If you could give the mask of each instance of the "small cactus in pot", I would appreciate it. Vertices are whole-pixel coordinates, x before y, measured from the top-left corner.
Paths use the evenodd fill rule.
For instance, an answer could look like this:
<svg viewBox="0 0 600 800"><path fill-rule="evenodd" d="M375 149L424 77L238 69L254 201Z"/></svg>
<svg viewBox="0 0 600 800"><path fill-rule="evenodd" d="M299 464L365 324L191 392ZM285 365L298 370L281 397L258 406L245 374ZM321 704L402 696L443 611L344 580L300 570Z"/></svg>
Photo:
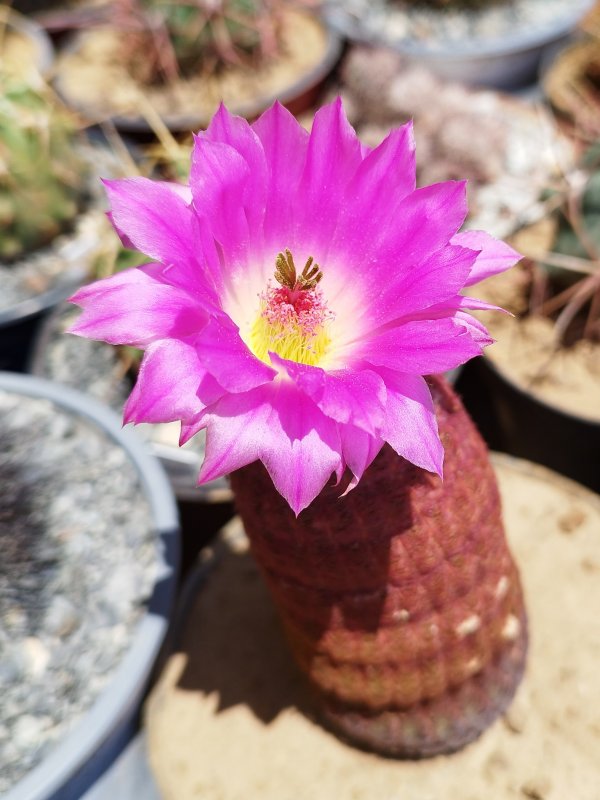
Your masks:
<svg viewBox="0 0 600 800"><path fill-rule="evenodd" d="M559 184L544 191L542 205L543 219L518 234L518 245L529 258L530 301L526 312L554 319L555 345L571 344L580 339L600 341L600 140L584 153L576 169L564 175ZM540 239L547 252L540 253Z"/></svg>
<svg viewBox="0 0 600 800"><path fill-rule="evenodd" d="M19 83L8 83L0 99L0 225L2 232L0 239L0 260L13 261L46 244L70 227L79 210L81 200L81 162L73 146L76 132L73 120L51 100L47 92Z"/></svg>
<svg viewBox="0 0 600 800"><path fill-rule="evenodd" d="M338 100L317 112L309 135L281 105L275 105L252 125L221 107L206 132L195 137L188 187L139 179L107 183L114 224L122 239L154 261L84 287L70 299L84 309L70 332L145 350L137 381L124 410L126 422L180 421L182 443L206 428L206 454L199 478L203 482L228 474L256 558L269 585L297 661L320 700L325 722L353 742L393 756L427 756L454 751L472 741L507 707L523 675L527 643L526 616L518 573L505 541L498 494L484 444L452 390L441 377L430 377L478 355L491 338L467 309L493 309L460 291L513 265L519 254L481 231L459 232L467 211L464 182L447 182L417 190L413 129L403 125L372 152L361 146Z"/></svg>
<svg viewBox="0 0 600 800"><path fill-rule="evenodd" d="M282 0L186 0L180 3L173 0L116 0L112 19L115 25L122 30L122 56L134 76L141 82L150 85L188 76L197 72L214 73L232 65L254 66L277 53L279 49L279 24L283 6Z"/></svg>

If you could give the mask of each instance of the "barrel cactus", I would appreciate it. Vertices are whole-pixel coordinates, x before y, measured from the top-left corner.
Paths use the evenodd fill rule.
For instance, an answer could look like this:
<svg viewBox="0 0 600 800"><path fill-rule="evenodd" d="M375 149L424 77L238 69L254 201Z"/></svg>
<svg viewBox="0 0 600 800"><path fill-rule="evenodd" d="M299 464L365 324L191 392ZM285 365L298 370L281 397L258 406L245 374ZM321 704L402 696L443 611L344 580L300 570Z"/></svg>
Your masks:
<svg viewBox="0 0 600 800"><path fill-rule="evenodd" d="M328 486L307 510L296 518L272 484L265 467L255 462L230 475L237 506L258 562L276 602L294 657L308 678L325 723L348 740L388 756L421 757L453 752L474 739L507 708L523 674L527 644L527 624L519 575L504 538L498 490L484 443L452 389L440 378L428 379L446 452L443 482L384 447L355 490L339 502L340 486Z"/></svg>
<svg viewBox="0 0 600 800"><path fill-rule="evenodd" d="M137 80L150 84L201 71L215 72L229 65L252 65L278 51L278 28L282 5L281 0L186 0L180 3L173 0L118 0L115 21L126 32L123 38L124 56Z"/></svg>
<svg viewBox="0 0 600 800"><path fill-rule="evenodd" d="M75 128L73 120L53 102L46 92L22 84L17 83L7 86L0 98L0 226L2 233L0 240L0 260L12 261L46 244L70 226L78 212L81 199L81 163L74 147Z"/></svg>

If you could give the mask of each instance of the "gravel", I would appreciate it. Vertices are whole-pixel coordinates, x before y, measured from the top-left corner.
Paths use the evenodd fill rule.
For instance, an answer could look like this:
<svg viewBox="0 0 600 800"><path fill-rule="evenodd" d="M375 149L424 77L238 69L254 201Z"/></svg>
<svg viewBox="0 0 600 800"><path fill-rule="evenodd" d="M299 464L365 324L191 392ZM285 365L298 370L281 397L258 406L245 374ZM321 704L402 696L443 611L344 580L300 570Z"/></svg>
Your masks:
<svg viewBox="0 0 600 800"><path fill-rule="evenodd" d="M128 646L152 590L156 576L157 548L149 507L139 485L137 473L123 449L89 423L55 407L52 403L1 391L0 412L3 445L0 454L0 756L0 795L31 770L85 713L112 676Z"/></svg>
<svg viewBox="0 0 600 800"><path fill-rule="evenodd" d="M564 20L570 21L590 7L592 0L514 0L478 9L447 8L443 10L429 8L400 0L326 0L326 13L331 23L353 38L360 40L371 40L392 45L407 45L434 51L441 51L459 47L465 51L478 49L482 40L489 42L502 38L508 34L513 38L528 35L543 37L545 31L551 31Z"/></svg>

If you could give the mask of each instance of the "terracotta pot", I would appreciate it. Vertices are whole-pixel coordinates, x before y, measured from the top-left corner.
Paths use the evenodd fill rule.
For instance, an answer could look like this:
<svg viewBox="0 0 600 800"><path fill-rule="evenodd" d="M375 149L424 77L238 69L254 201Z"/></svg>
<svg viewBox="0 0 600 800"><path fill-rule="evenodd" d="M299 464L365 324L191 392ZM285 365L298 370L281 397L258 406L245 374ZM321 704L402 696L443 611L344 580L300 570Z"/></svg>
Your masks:
<svg viewBox="0 0 600 800"><path fill-rule="evenodd" d="M401 757L422 757L455 751L473 740L506 709L522 677L527 643L527 626L519 577L505 540L497 487L485 446L450 386L441 378L431 378L431 387L445 453L444 481L412 465L385 446L358 485L344 500L339 499L341 488L329 486L297 519L274 488L264 467L257 461L230 476L235 499L255 556L279 610L294 656L316 695L322 719L346 739L383 754Z"/></svg>

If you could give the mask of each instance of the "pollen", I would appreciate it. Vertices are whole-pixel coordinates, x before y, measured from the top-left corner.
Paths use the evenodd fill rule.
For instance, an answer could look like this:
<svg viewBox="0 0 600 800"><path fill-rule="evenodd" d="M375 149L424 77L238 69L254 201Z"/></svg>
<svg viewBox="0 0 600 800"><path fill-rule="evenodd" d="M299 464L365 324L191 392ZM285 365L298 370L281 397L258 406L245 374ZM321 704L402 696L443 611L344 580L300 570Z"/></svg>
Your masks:
<svg viewBox="0 0 600 800"><path fill-rule="evenodd" d="M278 254L276 261L275 280L281 285L277 286L270 282L265 292L260 295L259 313L250 333L250 347L255 355L266 363L270 363L269 352L273 352L283 358L307 365L317 366L326 353L330 343L329 324L335 316L328 308L318 285L324 275L311 257L307 261L302 272L298 277L291 252L287 250Z"/></svg>

